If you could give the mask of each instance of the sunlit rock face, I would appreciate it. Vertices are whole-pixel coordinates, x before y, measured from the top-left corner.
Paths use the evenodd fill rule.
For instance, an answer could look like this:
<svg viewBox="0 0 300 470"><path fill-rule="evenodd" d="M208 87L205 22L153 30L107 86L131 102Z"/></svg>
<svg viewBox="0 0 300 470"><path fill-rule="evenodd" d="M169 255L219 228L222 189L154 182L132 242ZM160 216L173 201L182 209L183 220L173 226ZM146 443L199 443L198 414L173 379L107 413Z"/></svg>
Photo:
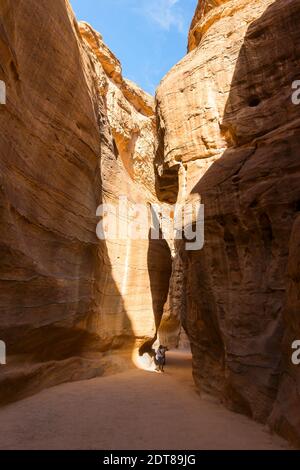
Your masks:
<svg viewBox="0 0 300 470"><path fill-rule="evenodd" d="M212 391L231 407L264 422L269 422L274 429L298 444L300 439L300 369L291 364L291 342L300 337L299 316L299 124L300 108L291 103L292 82L300 77L300 44L299 37L300 1L232 0L207 3L207 10L201 10L203 2L199 3L190 34L188 55L167 74L157 91L160 158L157 163L162 183L164 171L169 174L177 168L179 203L197 198L205 205L205 248L200 251L185 251L183 243L179 246L177 256L182 264L185 306L182 310L184 323L192 345L195 381L200 389Z"/></svg>
<svg viewBox="0 0 300 470"><path fill-rule="evenodd" d="M200 43L201 39L205 32L215 20L215 14L219 18L223 15L223 10L215 8L224 4L230 0L198 0L198 2L193 19L191 25L189 33L189 37L188 48L189 52L197 47ZM239 8L239 4L240 2L236 2L235 8Z"/></svg>
<svg viewBox="0 0 300 470"><path fill-rule="evenodd" d="M157 92L157 114L153 98L122 76L121 64L104 43L102 37L86 23L77 23L66 0L39 0L33 8L28 0L2 0L0 7L0 78L7 86L7 104L0 106L1 224L0 305L1 311L0 338L7 344L8 364L0 372L0 402L6 402L55 384L104 374L112 365L100 354L116 349L144 352L152 346L160 326L160 340L171 345L189 346L179 324L183 322L193 349L195 381L200 389L214 392L229 406L268 424L295 443L300 441L300 369L291 364L291 343L300 337L299 312L299 109L291 101L291 82L300 78L299 0L209 0L198 5L189 36L189 54L167 74ZM96 235L97 209L103 202L116 209L122 195L133 209L137 203L147 206L160 200L165 205L199 200L205 204L205 248L200 251L186 251L183 243L178 242L175 260L171 263L172 240L137 240L118 234L101 242ZM135 219L134 211L119 219L123 228Z"/></svg>
<svg viewBox="0 0 300 470"><path fill-rule="evenodd" d="M79 26L85 49L90 60L90 75L94 75L96 84L105 104L109 126L110 137L114 145L114 152L103 153L101 159L102 189L103 201L116 209L118 215L120 199L126 195L128 208L132 208L132 214L123 214L117 219L122 230L134 221L135 204L145 207L158 203L155 188L154 163L156 143L156 124L154 99L131 82L123 78L119 61L104 44L101 35L94 31L87 23L80 23ZM112 239L108 238L106 242L107 258L103 260L104 266L101 271L100 287L104 294L101 299L99 327L103 336L111 339L112 333L121 336L135 337L142 346L145 342L151 345L157 334L167 299L172 265L170 249L166 240L151 240L149 231L144 239L136 240L130 234L121 237L119 233ZM128 328L124 330L123 317L128 318ZM105 270L108 263L109 273Z"/></svg>
<svg viewBox="0 0 300 470"><path fill-rule="evenodd" d="M0 7L0 79L7 84L7 105L0 106L1 226L0 306L1 310L0 339L7 343L7 367L1 367L0 401L5 402L60 382L102 375L107 367L107 359L102 361L101 352L123 347L130 351L136 344L155 337L167 296L171 265L170 250L166 243L151 244L146 240L138 241L120 240L100 241L96 235L96 210L103 201L117 205L119 195L127 196L131 204L156 202L153 164L155 143L154 100L132 83L123 79L120 64L103 42L101 37L86 24L78 24L68 3L62 0L31 2L24 0L2 0Z"/></svg>
<svg viewBox="0 0 300 470"><path fill-rule="evenodd" d="M90 59L91 65L90 73L95 75L96 85L105 103L111 131L117 150L127 174L136 183L140 183L148 189L150 193L155 194L155 183L153 162L155 145L155 107L154 98L142 90L132 82L123 78L121 65L119 61L104 43L100 34L92 29L87 23L81 22L79 27L85 49Z"/></svg>

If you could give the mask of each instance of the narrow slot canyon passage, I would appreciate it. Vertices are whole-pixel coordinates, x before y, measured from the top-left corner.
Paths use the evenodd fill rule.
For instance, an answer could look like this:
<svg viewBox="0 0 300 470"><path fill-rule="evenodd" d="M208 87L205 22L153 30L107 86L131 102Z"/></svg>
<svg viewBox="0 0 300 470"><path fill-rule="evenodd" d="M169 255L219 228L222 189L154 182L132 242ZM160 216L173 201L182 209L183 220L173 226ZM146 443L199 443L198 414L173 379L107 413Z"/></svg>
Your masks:
<svg viewBox="0 0 300 470"><path fill-rule="evenodd" d="M198 0L189 32L187 54L165 75L153 97L123 76L121 63L90 24L76 19L70 0L20 0L15 10L13 0L0 3L0 84L5 82L7 102L0 106L0 213L3 229L0 234L0 340L6 349L0 367L0 449L203 450L285 449L300 446L300 366L292 361L292 346L300 337L299 161L300 107L291 101L292 81L300 74L300 0ZM154 359L159 345L167 347L165 373L157 373ZM194 246L185 229L199 228ZM161 238L151 237L154 225ZM177 241L175 232L185 236Z"/></svg>
<svg viewBox="0 0 300 470"><path fill-rule="evenodd" d="M132 450L147 449L168 450L261 449L285 449L287 444L280 438L269 434L265 428L244 416L229 411L209 397L200 398L196 391L191 373L191 354L184 351L173 351L168 354L165 374L159 374L133 369L111 376L61 385L44 391L37 395L8 406L0 410L0 420L3 431L0 442L0 449L79 449Z"/></svg>

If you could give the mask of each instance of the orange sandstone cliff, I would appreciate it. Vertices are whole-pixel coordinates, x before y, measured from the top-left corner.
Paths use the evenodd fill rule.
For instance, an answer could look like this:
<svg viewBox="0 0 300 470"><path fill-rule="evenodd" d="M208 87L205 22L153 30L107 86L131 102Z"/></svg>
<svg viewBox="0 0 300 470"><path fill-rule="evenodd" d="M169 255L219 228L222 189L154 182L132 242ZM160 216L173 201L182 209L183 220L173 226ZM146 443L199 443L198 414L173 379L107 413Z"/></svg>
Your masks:
<svg viewBox="0 0 300 470"><path fill-rule="evenodd" d="M300 434L300 368L291 364L292 342L300 337L299 232L300 166L299 154L300 108L291 102L292 84L300 75L300 2L285 0L229 0L199 3L189 36L189 53L164 78L157 92L158 126L160 157L157 163L160 173L178 174L178 200L184 204L196 198L205 205L205 245L202 251L184 251L184 245L178 246L177 263L181 265L181 284L184 290L182 316L192 347L195 382L200 389L217 394L227 405L260 421L269 423L273 429L299 444ZM162 174L160 195L164 198L164 179Z"/></svg>
<svg viewBox="0 0 300 470"><path fill-rule="evenodd" d="M6 402L57 383L103 375L107 369L116 368L103 353L121 348L129 353L146 341L155 339L167 297L171 267L170 249L166 242L133 241L128 239L103 242L96 237L97 209L102 202L117 205L119 195L127 195L130 204L156 202L153 160L155 156L155 124L154 99L123 77L120 63L103 42L101 36L85 23L78 24L68 2L64 0L3 0L0 5L0 80L5 82L7 90L7 104L0 107L1 225L0 307L1 311L0 336L7 346L7 365L0 370L0 402Z"/></svg>
<svg viewBox="0 0 300 470"><path fill-rule="evenodd" d="M192 347L194 375L198 388L218 396L228 406L266 424L296 444L300 445L300 369L291 363L291 343L300 338L299 211L300 206L299 147L300 108L291 103L291 85L300 75L300 0L200 0L190 30L188 55L169 72L158 88L156 101L123 76L121 64L104 43L102 37L87 24L77 22L67 0L2 0L0 6L0 78L7 86L7 104L0 106L0 212L1 216L0 313L0 337L7 345L7 366L0 369L0 400L2 404L58 383L101 375L118 367L108 353L115 350L134 356L139 347L152 345L162 321L161 338L176 345L182 321ZM205 204L205 245L202 251L186 251L184 243L167 241L120 239L101 241L96 237L97 207L104 202L116 207L119 196L125 195L132 206L137 203L186 204L195 199Z"/></svg>

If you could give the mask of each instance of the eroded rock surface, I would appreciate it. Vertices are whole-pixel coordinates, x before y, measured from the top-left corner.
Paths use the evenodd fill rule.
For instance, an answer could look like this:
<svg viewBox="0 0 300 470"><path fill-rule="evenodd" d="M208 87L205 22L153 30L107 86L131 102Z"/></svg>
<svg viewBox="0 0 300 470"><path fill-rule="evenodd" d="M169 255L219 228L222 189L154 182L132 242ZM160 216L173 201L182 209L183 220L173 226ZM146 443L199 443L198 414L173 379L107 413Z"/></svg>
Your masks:
<svg viewBox="0 0 300 470"><path fill-rule="evenodd" d="M58 383L101 375L120 366L102 353L121 348L131 354L136 345L152 346L162 319L161 340L188 344L179 327L181 318L192 346L195 379L199 388L216 394L229 406L269 425L296 444L300 442L300 371L290 361L292 340L300 339L299 312L299 144L300 108L291 103L291 85L300 75L300 0L200 0L189 34L189 54L167 74L157 92L157 116L153 98L123 77L121 64L89 24L77 22L67 0L33 1L24 0L2 0L0 7L0 78L7 86L7 104L0 107L0 186L1 196L0 339L7 343L8 363L0 375L0 402L6 402ZM105 242L96 238L97 208L103 201L116 209L120 196L126 196L130 205L157 203L157 197L165 203L200 201L205 204L205 249L186 252L184 243L177 243L177 254L172 267L170 249L172 243L116 237ZM123 226L132 220L125 216Z"/></svg>
<svg viewBox="0 0 300 470"><path fill-rule="evenodd" d="M179 175L179 203L197 199L205 205L205 248L201 251L185 251L183 243L177 254L185 268L186 309L183 319L192 345L195 381L200 389L212 391L231 407L264 422L269 421L275 430L299 444L300 440L300 369L291 365L291 342L299 337L299 207L300 185L299 160L300 108L291 103L291 85L300 75L299 19L300 15L300 1L232 0L228 1L208 2L204 11L200 1L191 29L189 41L190 53L170 71L158 89L159 149L164 158L157 161L164 194L163 173ZM176 190L175 180L172 189Z"/></svg>
<svg viewBox="0 0 300 470"><path fill-rule="evenodd" d="M0 302L1 314L0 337L7 345L7 366L1 368L0 401L5 402L60 382L102 375L109 366L100 353L122 347L130 353L136 343L154 338L163 310L162 300L167 298L171 258L167 243L150 246L148 241L113 240L106 243L97 238L95 229L100 219L96 217L96 209L103 201L116 205L120 195L128 196L130 204L156 202L153 164L155 143L154 99L123 77L120 63L103 42L101 36L85 23L78 24L68 2L60 0L34 2L25 0L2 0L0 7L0 79L7 84L7 104L0 107L1 223L1 292ZM156 252L149 268L150 248Z"/></svg>

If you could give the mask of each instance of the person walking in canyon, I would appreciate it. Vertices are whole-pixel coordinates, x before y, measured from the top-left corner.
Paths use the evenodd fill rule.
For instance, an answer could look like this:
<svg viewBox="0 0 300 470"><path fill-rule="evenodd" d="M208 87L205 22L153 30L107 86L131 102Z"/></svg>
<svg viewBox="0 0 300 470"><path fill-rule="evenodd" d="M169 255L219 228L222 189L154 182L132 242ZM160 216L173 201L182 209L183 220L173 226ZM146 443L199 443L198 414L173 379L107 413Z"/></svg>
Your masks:
<svg viewBox="0 0 300 470"><path fill-rule="evenodd" d="M155 360L156 358L156 362L157 368L156 366L156 371L160 372L164 372L164 368L166 361L166 351L169 349L165 347L161 345L160 345L156 353Z"/></svg>

